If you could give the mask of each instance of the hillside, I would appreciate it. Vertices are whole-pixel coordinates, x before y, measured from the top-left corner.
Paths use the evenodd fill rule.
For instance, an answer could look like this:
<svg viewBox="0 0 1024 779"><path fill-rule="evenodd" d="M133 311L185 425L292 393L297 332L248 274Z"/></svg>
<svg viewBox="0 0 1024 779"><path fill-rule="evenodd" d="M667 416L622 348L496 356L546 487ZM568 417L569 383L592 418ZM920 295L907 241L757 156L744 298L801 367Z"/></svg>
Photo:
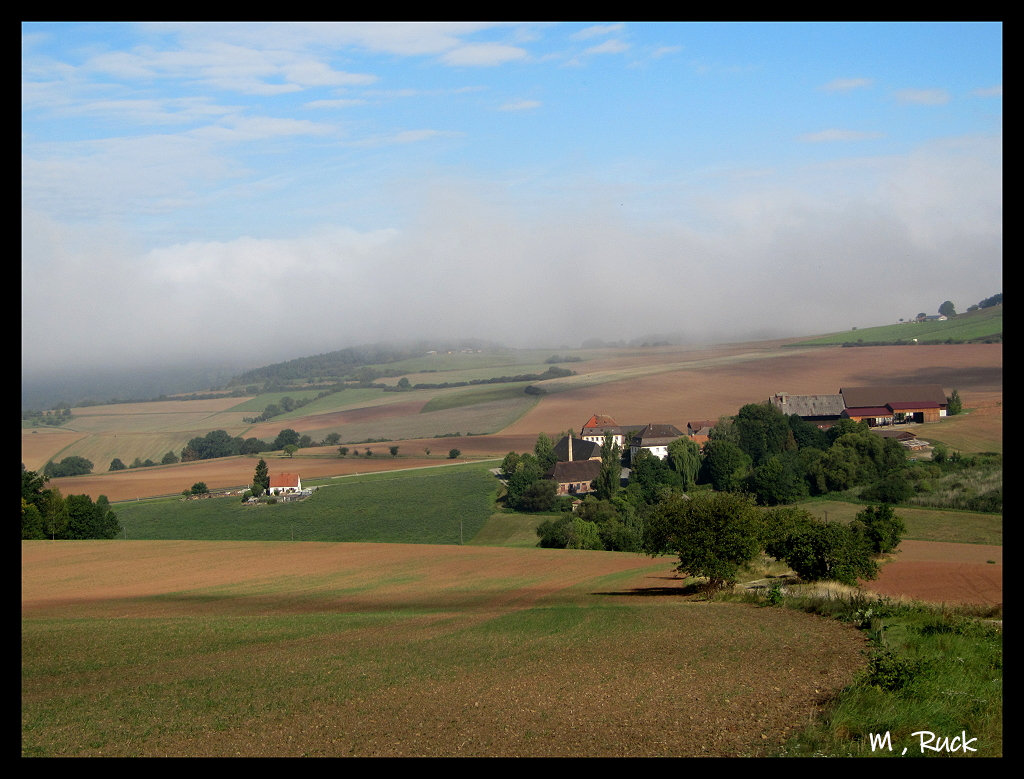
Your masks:
<svg viewBox="0 0 1024 779"><path fill-rule="evenodd" d="M525 394L531 383L444 387L396 392L378 388L351 388L317 398L307 405L261 423L245 422L269 403L281 402L281 392L244 397L112 405L73 409L71 419L58 428L23 428L22 459L28 469L40 470L48 460L80 455L94 463L93 474L53 480L64 494L106 495L112 500L179 493L199 480L216 489L248 485L256 460L248 455L107 472L115 456L128 465L136 458L160 462L167 451L179 453L190 439L220 429L233 436L270 441L284 428L309 436L313 444L297 451L294 460L277 452L269 454L281 468L324 476L398 468L445 461L450 449L459 449L463 458L503 457L509 450L528 451L540 431L554 436L579 427L593 413L609 414L623 424L668 423L684 429L688 421L735 413L743 404L765 400L776 392L835 393L842 384L893 383L938 383L948 392L957 388L970 414L971 428L957 434L968 452L972 442L1001 439L1002 344L920 345L912 348L801 346L780 341L705 348L662 347L646 349L574 350L582 359L571 364L575 375L539 382L544 394ZM486 367L487 353L450 359L451 370L408 375L410 379L428 375L433 382L505 373L505 366ZM522 370L544 370L543 353ZM316 446L328 436L337 436L338 444ZM338 456L341 443L350 448L347 458ZM388 455L391 444L399 447L397 458ZM418 357L408 367L423 367Z"/></svg>
<svg viewBox="0 0 1024 779"><path fill-rule="evenodd" d="M960 314L945 321L927 321L921 322L910 320L895 324L851 330L798 341L801 346L822 345L836 345L855 346L888 344L899 345L949 343L998 343L1002 341L1003 325L1003 305L999 304L994 306Z"/></svg>

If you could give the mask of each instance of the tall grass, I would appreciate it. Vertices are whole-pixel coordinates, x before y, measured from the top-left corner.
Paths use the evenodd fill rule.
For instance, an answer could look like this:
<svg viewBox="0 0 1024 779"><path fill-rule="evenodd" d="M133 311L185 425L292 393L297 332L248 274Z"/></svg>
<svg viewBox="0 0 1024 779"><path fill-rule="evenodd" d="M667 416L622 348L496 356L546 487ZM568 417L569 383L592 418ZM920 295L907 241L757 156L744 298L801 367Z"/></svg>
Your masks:
<svg viewBox="0 0 1024 779"><path fill-rule="evenodd" d="M784 744L779 756L901 756L941 755L1002 756L1002 634L1001 607L945 607L901 602L883 598L870 599L854 590L797 590L779 598L777 590L755 598L850 623L867 632L871 642L866 668L856 680L829 702L823 714L810 717L805 726ZM938 739L967 738L969 748L934 750L922 746L923 733L936 734L931 747L942 744ZM878 740L887 735L893 750L879 746Z"/></svg>

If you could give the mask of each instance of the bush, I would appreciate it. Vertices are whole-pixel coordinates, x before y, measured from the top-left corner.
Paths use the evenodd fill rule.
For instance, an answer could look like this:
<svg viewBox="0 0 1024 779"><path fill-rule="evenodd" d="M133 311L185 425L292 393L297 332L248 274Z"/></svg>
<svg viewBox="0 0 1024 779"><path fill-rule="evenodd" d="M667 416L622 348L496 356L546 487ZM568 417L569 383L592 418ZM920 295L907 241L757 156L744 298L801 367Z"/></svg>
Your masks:
<svg viewBox="0 0 1024 779"><path fill-rule="evenodd" d="M458 448L453 448L449 450L448 457L450 459L455 459L459 457L461 452Z"/></svg>
<svg viewBox="0 0 1024 779"><path fill-rule="evenodd" d="M854 531L860 533L867 539L873 552L877 554L885 554L891 552L898 546L906 532L906 526L902 519L895 514L891 506L884 505L876 507L870 506L858 513L851 524Z"/></svg>

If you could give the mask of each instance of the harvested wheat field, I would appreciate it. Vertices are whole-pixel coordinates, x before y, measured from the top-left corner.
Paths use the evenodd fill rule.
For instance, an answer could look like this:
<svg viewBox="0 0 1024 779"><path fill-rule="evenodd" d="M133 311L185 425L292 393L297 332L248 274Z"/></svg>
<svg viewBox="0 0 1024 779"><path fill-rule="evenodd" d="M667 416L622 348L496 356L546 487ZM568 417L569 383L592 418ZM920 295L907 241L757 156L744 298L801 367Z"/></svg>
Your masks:
<svg viewBox="0 0 1024 779"><path fill-rule="evenodd" d="M974 604L983 605L1003 605L1003 548L999 546L904 540L890 560L881 566L877 580L865 583L865 588L884 596L933 603L956 605Z"/></svg>
<svg viewBox="0 0 1024 779"><path fill-rule="evenodd" d="M864 635L848 626L796 611L690 600L680 593L669 562L620 553L390 545L208 542L24 542L22 548L22 734L24 755L103 756L755 756L772 750L864 666Z"/></svg>

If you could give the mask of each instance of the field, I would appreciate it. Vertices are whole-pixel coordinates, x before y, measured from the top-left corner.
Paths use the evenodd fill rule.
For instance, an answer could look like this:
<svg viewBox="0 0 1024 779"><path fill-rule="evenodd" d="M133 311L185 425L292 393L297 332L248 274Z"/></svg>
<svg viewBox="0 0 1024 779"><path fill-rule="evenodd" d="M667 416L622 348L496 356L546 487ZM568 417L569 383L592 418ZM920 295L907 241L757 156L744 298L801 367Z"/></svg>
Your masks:
<svg viewBox="0 0 1024 779"><path fill-rule="evenodd" d="M178 493L200 480L217 489L247 485L255 463L244 458L106 473L108 462L117 456L127 463L137 456L159 461L163 453L213 429L225 429L233 435L269 439L286 426L317 439L332 431L341 434L343 442L387 441L365 445L384 455L390 442L399 445L403 457L387 462L331 458L336 449L303 449L286 469L321 476L417 465L403 458L426 453L443 457L451 447L468 456L501 457L510 450L529 451L540 431L553 436L580 427L592 413L610 414L621 424L670 423L684 430L689 420L716 418L784 390L796 394L835 393L841 386L877 383L939 383L948 392L957 389L971 414L923 427L921 432L967 452L1001 449L1002 407L1002 344L986 344L848 348L836 347L803 348L791 341L728 345L710 348L661 347L648 349L576 350L587 360L568 364L579 375L542 382L548 393L541 396L507 394L508 387L502 384L389 394L378 390L348 390L329 396L287 416L254 426L241 425L240 419L267 405L261 400L172 401L75 409L72 423L59 430L26 429L22 433L22 456L27 468L40 469L47 460L82 453L96 465L92 475L53 482L65 493L106 494L112 501ZM158 430L157 418L174 425L174 430ZM491 371L503 375L510 366L494 366ZM438 371L435 382L451 378Z"/></svg>
<svg viewBox="0 0 1024 779"><path fill-rule="evenodd" d="M568 365L579 374L541 383L547 394L525 396L506 384L399 393L348 389L258 427L240 423L283 395L78 408L67 427L23 430L22 461L38 469L49 459L90 451L98 473L51 481L64 494L108 495L122 519L128 540L97 542L22 542L22 755L68 756L729 756L778 754L866 666L866 634L844 623L797 611L695 599L672 572L672 561L628 554L537 549L533 529L539 518L495 513L492 468L507 451L530 451L539 432L555 435L578 427L593 413L610 414L623 424L713 419L778 392L833 393L845 385L927 382L958 390L969 413L920 427L919 436L965 452L1002 451L1002 345L992 344L841 348L773 342L690 349L573 350L586 360ZM893 598L994 607L1002 603L1001 516L906 508L908 537L868 591ZM337 431L353 451L343 458L333 446L264 455L272 472L289 471L324 487L305 503L244 508L236 496L195 501L144 499L177 494L199 480L218 491L248 485L258 457L241 457L102 473L110 458L159 457L177 442L223 427L234 435L272 437L285 426L316 437ZM439 355L439 362L415 361L423 382L543 370L543 357L532 354L530 368L507 370L485 355ZM844 522L862 507L850 503L810 502L811 511ZM850 737L844 724L833 729L827 754L844 754Z"/></svg>
<svg viewBox="0 0 1024 779"><path fill-rule="evenodd" d="M789 610L700 602L683 597L666 561L615 553L474 547L358 544L130 541L22 543L22 752L27 756L756 756L777 748L830 694L849 683L863 662L864 637L850 626Z"/></svg>

